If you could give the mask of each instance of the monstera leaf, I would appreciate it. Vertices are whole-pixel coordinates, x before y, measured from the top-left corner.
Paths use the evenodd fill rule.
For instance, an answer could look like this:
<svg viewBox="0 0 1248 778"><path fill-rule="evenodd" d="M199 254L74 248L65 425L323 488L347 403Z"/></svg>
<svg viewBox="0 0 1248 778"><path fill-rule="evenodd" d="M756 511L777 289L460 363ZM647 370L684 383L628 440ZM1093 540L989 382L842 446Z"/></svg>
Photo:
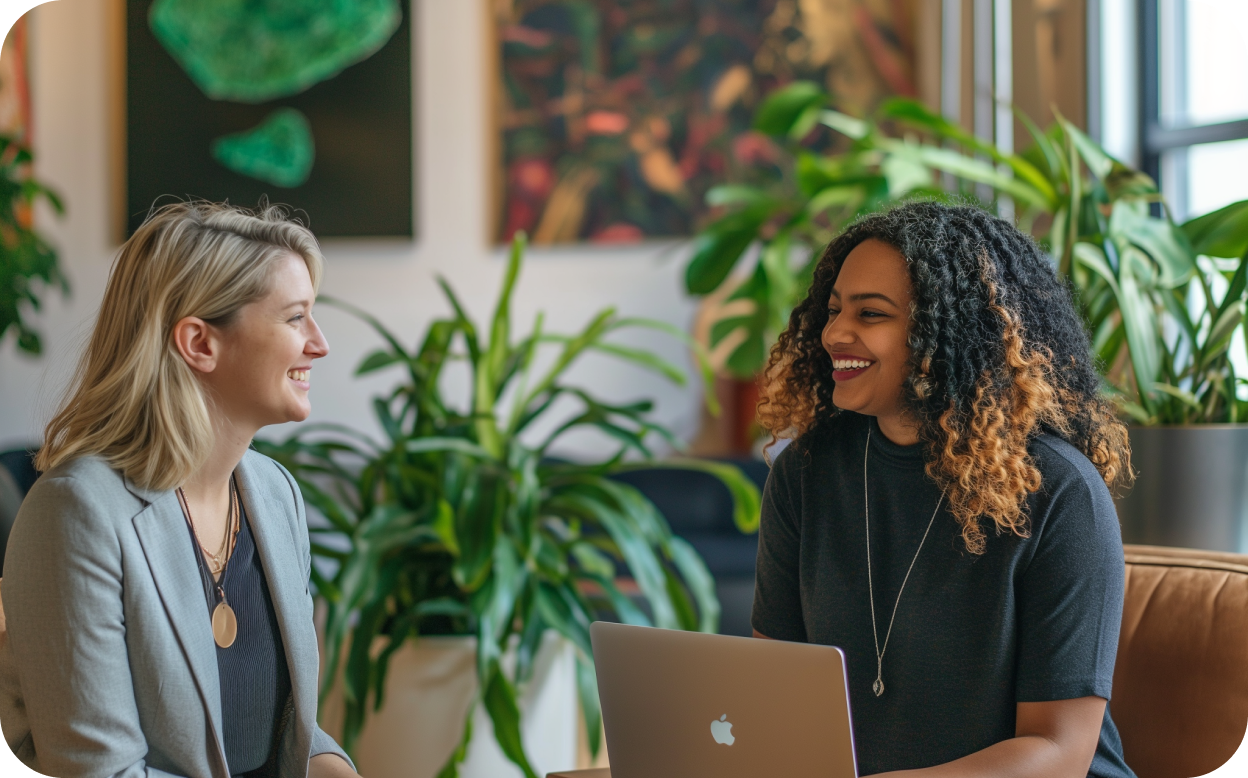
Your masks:
<svg viewBox="0 0 1248 778"><path fill-rule="evenodd" d="M156 0L151 7L148 20L154 35L204 93L212 99L259 103L296 94L371 56L388 41L400 24L402 12L398 0Z"/></svg>

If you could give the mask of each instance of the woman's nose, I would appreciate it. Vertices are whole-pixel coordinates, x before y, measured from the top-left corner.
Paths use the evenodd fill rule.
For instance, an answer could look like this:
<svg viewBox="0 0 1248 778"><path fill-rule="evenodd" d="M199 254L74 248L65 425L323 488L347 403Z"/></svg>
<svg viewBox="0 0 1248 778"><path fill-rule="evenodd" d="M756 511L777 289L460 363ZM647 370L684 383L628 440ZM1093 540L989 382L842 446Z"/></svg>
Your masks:
<svg viewBox="0 0 1248 778"><path fill-rule="evenodd" d="M851 342L856 338L850 328L842 325L838 327L838 320L831 320L825 327L822 334L822 340L825 345L842 344Z"/></svg>
<svg viewBox="0 0 1248 778"><path fill-rule="evenodd" d="M305 348L305 352L309 354L312 358L319 358L327 356L330 350L327 340L315 320L311 320L313 331L312 337Z"/></svg>

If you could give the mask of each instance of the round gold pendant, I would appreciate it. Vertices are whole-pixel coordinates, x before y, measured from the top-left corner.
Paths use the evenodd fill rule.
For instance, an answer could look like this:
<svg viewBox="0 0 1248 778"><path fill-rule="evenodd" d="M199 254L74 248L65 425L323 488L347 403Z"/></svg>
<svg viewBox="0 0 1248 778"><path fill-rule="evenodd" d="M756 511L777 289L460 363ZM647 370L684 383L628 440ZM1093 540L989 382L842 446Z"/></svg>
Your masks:
<svg viewBox="0 0 1248 778"><path fill-rule="evenodd" d="M212 615L212 630L215 642L220 648L229 648L235 642L238 626L236 616L232 608L226 602L221 602L215 608Z"/></svg>

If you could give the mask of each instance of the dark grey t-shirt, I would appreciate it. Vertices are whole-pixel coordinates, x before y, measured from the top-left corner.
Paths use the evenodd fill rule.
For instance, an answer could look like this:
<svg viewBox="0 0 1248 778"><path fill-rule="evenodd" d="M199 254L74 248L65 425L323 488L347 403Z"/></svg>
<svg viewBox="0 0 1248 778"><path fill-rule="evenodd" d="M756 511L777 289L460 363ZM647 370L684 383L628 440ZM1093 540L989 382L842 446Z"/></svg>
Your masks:
<svg viewBox="0 0 1248 778"><path fill-rule="evenodd" d="M940 489L925 474L922 446L899 446L886 439L873 418L845 412L779 454L764 491L752 626L770 638L834 645L845 651L860 775L943 764L1014 736L1016 703L1110 695L1124 596L1124 558L1114 505L1105 484L1090 461L1067 442L1041 434L1028 449L1042 476L1042 489L1028 498L1031 537L996 534L988 522L986 552L979 556L967 553L954 517L942 506L905 587L883 660L884 695L877 698L871 690L877 671L868 592L863 470L868 424L872 426L869 476L871 552L876 620L881 645L904 577L940 497ZM1121 742L1107 708L1090 776L1120 778L1134 775L1123 761Z"/></svg>

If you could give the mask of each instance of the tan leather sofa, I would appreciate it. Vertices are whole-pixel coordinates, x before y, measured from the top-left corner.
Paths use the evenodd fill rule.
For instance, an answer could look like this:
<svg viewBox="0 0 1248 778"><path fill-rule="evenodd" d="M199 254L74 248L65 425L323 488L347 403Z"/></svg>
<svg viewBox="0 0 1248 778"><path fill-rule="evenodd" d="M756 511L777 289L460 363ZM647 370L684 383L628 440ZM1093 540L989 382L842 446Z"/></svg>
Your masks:
<svg viewBox="0 0 1248 778"><path fill-rule="evenodd" d="M1126 760L1140 778L1191 778L1205 774L1224 764L1243 742L1248 719L1248 555L1170 548L1127 545L1126 550L1126 594L1111 708L1123 741ZM609 769L565 773L576 778L610 778Z"/></svg>
<svg viewBox="0 0 1248 778"><path fill-rule="evenodd" d="M1122 737L1126 760L1140 778L1189 778L1206 774L1225 763L1243 742L1248 718L1248 556L1196 550L1127 545L1126 550L1127 587L1111 708Z"/></svg>

